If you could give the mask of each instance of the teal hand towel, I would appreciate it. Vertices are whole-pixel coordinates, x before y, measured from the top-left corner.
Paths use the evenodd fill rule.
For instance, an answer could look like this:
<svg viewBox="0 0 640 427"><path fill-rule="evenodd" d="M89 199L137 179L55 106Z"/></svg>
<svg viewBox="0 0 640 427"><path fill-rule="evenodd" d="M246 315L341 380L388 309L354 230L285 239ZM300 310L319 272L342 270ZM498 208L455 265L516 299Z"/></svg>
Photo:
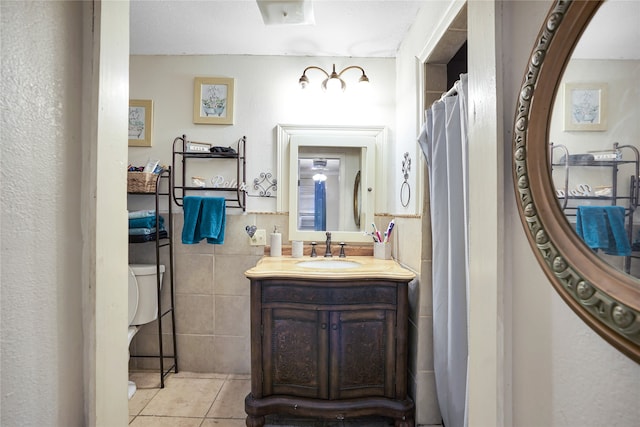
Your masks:
<svg viewBox="0 0 640 427"><path fill-rule="evenodd" d="M185 196L183 200L183 207L184 221L182 235L182 244L197 244L200 240L196 234L196 228L199 220L202 202L202 197L196 196Z"/></svg>
<svg viewBox="0 0 640 427"><path fill-rule="evenodd" d="M142 210L138 211L134 211L128 212L128 218L131 219L142 218L155 216L155 210Z"/></svg>
<svg viewBox="0 0 640 427"><path fill-rule="evenodd" d="M607 248L609 244L606 221L603 207L599 206L579 206L576 213L576 232L585 242L590 248L595 250Z"/></svg>
<svg viewBox="0 0 640 427"><path fill-rule="evenodd" d="M626 235L626 231L624 226L625 210L622 206L579 206L576 215L576 232L585 242L589 247L595 250L602 249L606 254L613 255L626 256L631 254L631 247Z"/></svg>
<svg viewBox="0 0 640 427"><path fill-rule="evenodd" d="M155 215L153 216L138 218L129 219L129 228L152 228L157 226L156 221ZM160 229L164 229L164 218L160 215L158 220Z"/></svg>
<svg viewBox="0 0 640 427"><path fill-rule="evenodd" d="M610 235L609 243L610 242L609 246L604 252L610 255L627 256L631 255L631 246L626 232L624 223L625 219L625 209L621 206L608 206L604 208L607 215Z"/></svg>
<svg viewBox="0 0 640 427"><path fill-rule="evenodd" d="M184 222L182 236L182 240L183 244L196 244L205 239L212 244L222 244L224 240L226 221L226 202L224 198L215 197L185 196L183 202Z"/></svg>
<svg viewBox="0 0 640 427"><path fill-rule="evenodd" d="M207 240L207 243L214 244L223 244L224 242L226 219L226 200L221 197L204 197L202 201L202 212L200 228L200 235Z"/></svg>
<svg viewBox="0 0 640 427"><path fill-rule="evenodd" d="M151 228L130 228L129 231L129 235L146 235L155 234L157 229L158 228L155 227Z"/></svg>

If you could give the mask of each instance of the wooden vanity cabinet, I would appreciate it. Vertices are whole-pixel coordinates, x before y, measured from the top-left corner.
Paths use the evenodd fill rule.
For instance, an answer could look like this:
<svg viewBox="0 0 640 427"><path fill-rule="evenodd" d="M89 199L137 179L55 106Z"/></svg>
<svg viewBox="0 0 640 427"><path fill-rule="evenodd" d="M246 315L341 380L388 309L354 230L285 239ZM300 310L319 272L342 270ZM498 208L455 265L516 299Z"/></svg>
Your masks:
<svg viewBox="0 0 640 427"><path fill-rule="evenodd" d="M251 393L246 397L247 426L258 427L265 425L264 415L282 414L339 419L375 415L396 418L396 426L413 426L414 403L407 395L407 282L386 280L314 280L283 278L251 279L251 348L252 370Z"/></svg>

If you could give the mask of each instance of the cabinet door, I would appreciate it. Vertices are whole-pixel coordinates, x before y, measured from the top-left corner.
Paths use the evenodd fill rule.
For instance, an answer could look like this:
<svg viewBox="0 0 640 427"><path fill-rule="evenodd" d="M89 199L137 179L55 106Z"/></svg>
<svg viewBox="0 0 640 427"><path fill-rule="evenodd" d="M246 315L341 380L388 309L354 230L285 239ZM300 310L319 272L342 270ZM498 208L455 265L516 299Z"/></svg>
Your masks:
<svg viewBox="0 0 640 427"><path fill-rule="evenodd" d="M395 334L396 314L394 310L373 309L369 310L338 311L330 313L330 399L337 399L380 396L395 398L395 364L396 338Z"/></svg>
<svg viewBox="0 0 640 427"><path fill-rule="evenodd" d="M263 310L263 392L265 396L277 394L316 398L328 399L328 312L312 310L281 308L268 308Z"/></svg>

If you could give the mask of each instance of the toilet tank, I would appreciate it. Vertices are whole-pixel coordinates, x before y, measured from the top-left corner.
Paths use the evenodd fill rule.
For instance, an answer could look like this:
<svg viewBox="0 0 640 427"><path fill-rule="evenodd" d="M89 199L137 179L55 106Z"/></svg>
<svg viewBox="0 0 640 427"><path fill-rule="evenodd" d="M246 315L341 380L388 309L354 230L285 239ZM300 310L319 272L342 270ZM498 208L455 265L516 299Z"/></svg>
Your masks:
<svg viewBox="0 0 640 427"><path fill-rule="evenodd" d="M131 324L132 325L142 325L154 321L157 317L158 313L157 294L157 268L156 264L131 264L129 265L135 276L138 288L138 308ZM160 277L160 284L162 288L163 274L165 270L165 265L159 265Z"/></svg>

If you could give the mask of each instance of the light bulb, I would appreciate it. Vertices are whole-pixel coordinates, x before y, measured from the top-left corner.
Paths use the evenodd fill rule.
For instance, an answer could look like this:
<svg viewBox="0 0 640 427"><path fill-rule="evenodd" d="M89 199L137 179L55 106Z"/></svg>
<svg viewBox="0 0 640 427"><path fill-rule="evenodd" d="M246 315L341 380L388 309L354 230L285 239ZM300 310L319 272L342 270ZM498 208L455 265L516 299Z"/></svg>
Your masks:
<svg viewBox="0 0 640 427"><path fill-rule="evenodd" d="M333 93L337 93L345 90L346 86L343 80L339 78L331 78L327 80L326 85L326 90L329 92Z"/></svg>

